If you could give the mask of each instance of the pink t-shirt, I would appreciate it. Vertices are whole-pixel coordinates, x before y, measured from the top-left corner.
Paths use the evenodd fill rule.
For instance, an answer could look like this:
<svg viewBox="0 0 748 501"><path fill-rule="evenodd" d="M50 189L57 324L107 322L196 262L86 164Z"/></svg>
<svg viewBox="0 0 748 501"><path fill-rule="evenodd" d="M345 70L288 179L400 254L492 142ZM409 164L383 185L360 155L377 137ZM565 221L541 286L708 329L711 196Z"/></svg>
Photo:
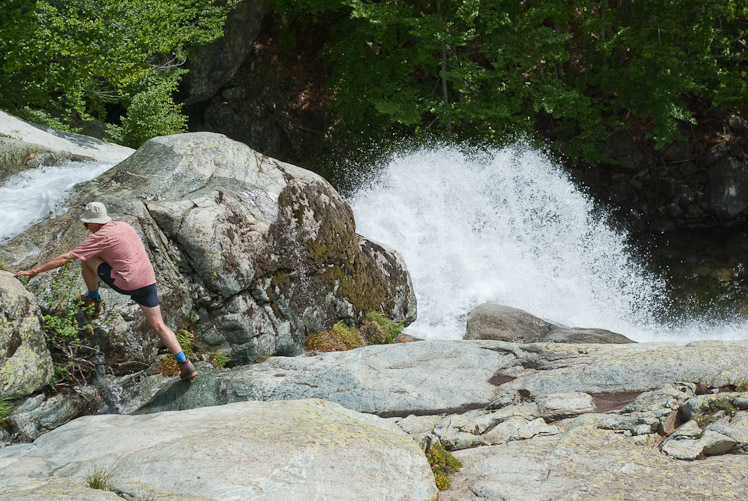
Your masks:
<svg viewBox="0 0 748 501"><path fill-rule="evenodd" d="M98 231L90 235L76 248L71 252L75 257L84 261L92 257L98 256L112 267L111 277L118 288L129 291L141 288L156 283L155 274L142 242L140 238L133 227L124 221L112 221L102 226Z"/></svg>

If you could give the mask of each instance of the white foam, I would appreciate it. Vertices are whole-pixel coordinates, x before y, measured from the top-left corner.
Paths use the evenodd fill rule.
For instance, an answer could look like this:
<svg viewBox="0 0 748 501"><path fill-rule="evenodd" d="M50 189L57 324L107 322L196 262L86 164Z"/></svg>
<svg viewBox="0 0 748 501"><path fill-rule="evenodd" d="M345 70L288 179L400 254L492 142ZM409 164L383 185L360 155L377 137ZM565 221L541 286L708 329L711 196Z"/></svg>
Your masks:
<svg viewBox="0 0 748 501"><path fill-rule="evenodd" d="M747 339L745 322L715 325L703 319L664 320L657 314L667 309L665 280L647 271L626 245L626 236L611 229L595 215L592 202L544 154L521 145L478 155L464 153L449 147L426 149L395 157L379 171L374 183L358 190L349 200L354 210L358 232L401 251L412 277L418 302L418 319L407 332L428 339L459 339L464 335L466 315L480 303L491 302L517 307L543 318L570 326L604 328L626 335L638 341L686 341L696 339Z"/></svg>
<svg viewBox="0 0 748 501"><path fill-rule="evenodd" d="M0 188L0 213L3 221L0 227L0 243L19 234L32 225L47 217L61 214L65 212L64 202L75 185L93 179L110 169L115 164L96 162L70 162L58 167L41 167L20 172L8 178Z"/></svg>

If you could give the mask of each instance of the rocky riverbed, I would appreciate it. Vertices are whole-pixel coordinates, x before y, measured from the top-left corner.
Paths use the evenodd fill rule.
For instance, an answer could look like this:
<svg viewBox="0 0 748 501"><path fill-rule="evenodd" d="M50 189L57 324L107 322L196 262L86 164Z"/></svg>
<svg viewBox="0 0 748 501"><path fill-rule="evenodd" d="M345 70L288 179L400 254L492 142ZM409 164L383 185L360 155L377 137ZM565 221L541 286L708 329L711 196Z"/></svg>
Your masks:
<svg viewBox="0 0 748 501"><path fill-rule="evenodd" d="M353 325L370 310L407 323L416 317L415 297L408 272L399 254L356 233L352 212L343 199L319 176L261 155L218 134L189 134L152 140L102 177L78 187L69 200L70 212L39 224L0 247L7 268L28 268L73 247L84 235L76 216L93 197L109 203L116 218L129 221L141 234L157 270L167 322L193 330L199 378L187 384L159 370L159 347L132 305L105 289L106 320L78 333L94 355L89 361L96 369L76 384L59 385L59 352L53 363L41 317L59 313L46 293L58 285L58 276L35 278L28 290L7 271L0 271L0 462L0 499L295 499L478 500L584 498L700 499L748 497L748 342L637 343L610 331L569 327L503 305L483 305L470 314L465 341L406 342L319 354L302 351L306 337L342 321ZM443 447L463 464L449 472L450 487L440 492L428 459ZM223 355L232 368L216 368L206 362L209 349ZM73 290L83 288L79 278L73 273Z"/></svg>
<svg viewBox="0 0 748 501"><path fill-rule="evenodd" d="M422 451L440 443L462 461L463 467L451 475L452 487L438 494L439 499L539 499L611 497L665 499L744 498L748 493L748 342L702 342L681 346L666 344L593 345L540 343L520 344L496 341L437 341L383 345L303 357L273 357L261 363L232 369L205 369L193 384L164 379L155 395L131 416L106 415L81 417L29 443L0 449L2 499L34 498L39 493L72 492L95 500L98 494L86 487L86 477L97 467L111 474L112 490L133 499L153 493L160 498L239 499L280 499L291 495L319 499L348 499L345 489L361 488L359 499L433 499L437 494Z"/></svg>

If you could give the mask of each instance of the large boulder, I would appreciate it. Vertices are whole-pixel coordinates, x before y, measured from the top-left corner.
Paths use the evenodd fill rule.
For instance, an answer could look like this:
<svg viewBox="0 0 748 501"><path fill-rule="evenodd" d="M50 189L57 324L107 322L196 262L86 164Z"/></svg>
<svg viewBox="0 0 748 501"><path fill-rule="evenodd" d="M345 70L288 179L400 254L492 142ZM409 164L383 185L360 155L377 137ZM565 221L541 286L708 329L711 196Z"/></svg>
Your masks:
<svg viewBox="0 0 748 501"><path fill-rule="evenodd" d="M333 500L350 499L433 500L437 492L432 472L424 455L415 442L396 425L378 417L360 414L320 399L288 402L251 402L148 416L103 415L80 418L38 439L34 443L8 447L0 450L0 499L31 499L301 499ZM107 481L112 495L88 488L86 483L94 476Z"/></svg>
<svg viewBox="0 0 748 501"><path fill-rule="evenodd" d="M406 267L398 253L356 234L352 210L324 179L306 170L268 158L219 134L197 133L155 138L147 142L133 155L97 179L78 186L66 204L72 209L61 217L38 224L6 245L7 261L20 268L28 268L75 247L86 235L78 219L87 201L104 201L114 219L127 221L140 233L156 270L162 309L170 326L194 330L196 346L204 352L222 351L232 363L246 363L265 355L299 352L308 334L325 330L340 320L355 324L368 311L377 311L397 321L412 322L415 318L415 297ZM125 371L134 368L133 362L153 362L158 345L135 306L124 296L104 291L109 314L100 341L111 363ZM55 274L43 274L32 282L40 290L46 289Z"/></svg>
<svg viewBox="0 0 748 501"><path fill-rule="evenodd" d="M523 343L542 342L622 344L635 342L622 335L604 329L582 328L571 328L541 319L522 310L508 306L490 303L485 303L472 310L468 316L465 340L494 340Z"/></svg>
<svg viewBox="0 0 748 501"><path fill-rule="evenodd" d="M0 271L0 399L7 397L16 397L28 395L49 383L53 375L52 361L41 326L41 313L33 297L13 275L4 271Z"/></svg>

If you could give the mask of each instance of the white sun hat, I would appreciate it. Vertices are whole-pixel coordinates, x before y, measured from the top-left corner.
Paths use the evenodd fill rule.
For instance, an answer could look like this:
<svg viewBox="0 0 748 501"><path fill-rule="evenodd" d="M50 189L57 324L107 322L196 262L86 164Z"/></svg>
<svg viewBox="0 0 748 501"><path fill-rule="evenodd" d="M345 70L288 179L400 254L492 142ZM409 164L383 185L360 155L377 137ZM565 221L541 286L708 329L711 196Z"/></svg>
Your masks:
<svg viewBox="0 0 748 501"><path fill-rule="evenodd" d="M100 202L91 202L88 203L84 212L79 219L85 223L90 223L105 224L113 220L108 216L106 207Z"/></svg>

